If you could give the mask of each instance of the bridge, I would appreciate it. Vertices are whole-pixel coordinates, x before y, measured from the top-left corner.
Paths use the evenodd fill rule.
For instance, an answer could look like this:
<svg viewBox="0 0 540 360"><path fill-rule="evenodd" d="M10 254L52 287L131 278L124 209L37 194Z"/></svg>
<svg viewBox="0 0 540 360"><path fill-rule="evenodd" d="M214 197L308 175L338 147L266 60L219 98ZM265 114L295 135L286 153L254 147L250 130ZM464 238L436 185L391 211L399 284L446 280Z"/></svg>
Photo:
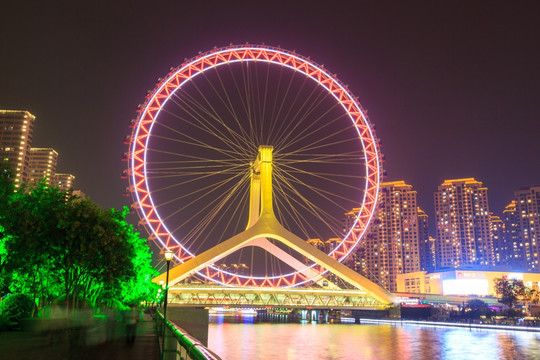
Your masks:
<svg viewBox="0 0 540 360"><path fill-rule="evenodd" d="M166 283L169 290L167 302L190 306L221 306L225 305L244 306L281 306L301 308L316 306L331 308L335 307L380 309L390 306L397 302L397 298L385 289L369 280L287 230L278 221L273 211L272 188L272 146L260 146L258 155L252 166L250 196L250 216L246 230L186 261L175 266L170 272L171 278L169 282L169 270L152 280L157 283ZM301 275L322 288L301 288L277 286L266 287L226 286L207 286L203 287L191 286L184 287L172 286L186 279L196 272L213 264L229 254L247 246L258 246L273 254L298 271ZM307 266L268 240L268 238L276 239L320 266L327 271L319 271ZM353 290L341 289L323 276L329 271L355 288Z"/></svg>
<svg viewBox="0 0 540 360"><path fill-rule="evenodd" d="M175 304L190 307L219 307L223 306L259 308L270 307L304 309L308 308L333 309L381 309L387 306L365 292L361 290L310 288L275 288L241 287L195 286L174 286L169 289L169 304Z"/></svg>

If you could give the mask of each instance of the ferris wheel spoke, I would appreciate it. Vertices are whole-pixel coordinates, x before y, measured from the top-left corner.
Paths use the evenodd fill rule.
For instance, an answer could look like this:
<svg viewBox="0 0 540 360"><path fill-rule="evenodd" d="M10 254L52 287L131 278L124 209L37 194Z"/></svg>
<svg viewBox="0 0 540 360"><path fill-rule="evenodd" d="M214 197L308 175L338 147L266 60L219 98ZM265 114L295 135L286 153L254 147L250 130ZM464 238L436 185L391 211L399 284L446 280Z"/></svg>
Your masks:
<svg viewBox="0 0 540 360"><path fill-rule="evenodd" d="M202 246L206 244L211 236L213 232L218 225L222 226L221 230L226 231L228 230L232 223L232 217L227 217L227 222L221 225L222 221L225 217L232 205L231 202L222 201L219 205L219 210L209 212L209 216L206 217L205 220L200 223L200 226L195 226L194 228L199 230L197 232L197 236L193 236L195 233L189 237L196 239L198 246L194 249L197 253L201 250ZM247 196L247 192L245 192L241 195L244 200ZM207 234L203 236L199 235L203 232ZM235 197L240 196L239 192Z"/></svg>
<svg viewBox="0 0 540 360"><path fill-rule="evenodd" d="M320 92L318 88L314 88L305 100L301 107L296 112L290 121L283 121L287 124L284 131L278 136L279 142L277 145L278 148L286 148L290 137L294 134L297 129L304 129L299 133L295 137L301 136L307 130L303 123L308 122L307 128L309 128L319 119L316 119L310 123L309 120L314 111L319 107L322 101L321 100L325 97L324 93ZM321 115L319 118L324 118L328 113L334 109L330 108L327 113ZM312 98L315 92L318 92L316 98L312 100ZM304 110L305 105L309 105L307 109ZM301 112L302 116L298 116Z"/></svg>
<svg viewBox="0 0 540 360"><path fill-rule="evenodd" d="M325 149L326 148L330 148L334 147L338 145L343 145L352 142L357 142L357 139L347 138L326 143L320 144L323 140L314 141L308 145L306 145L299 149L290 153L292 154L296 154L309 151ZM336 133L323 137L326 139L330 138L336 135Z"/></svg>
<svg viewBox="0 0 540 360"><path fill-rule="evenodd" d="M294 117L290 117L291 112L292 112L296 105L304 87L308 80L307 78L304 78L300 87L293 96L292 101L287 110L282 117L283 120L281 121L279 126L276 130L275 138L279 140L275 147L281 146L282 138L288 136L291 132L290 127L292 123L294 128ZM308 103L309 99L305 99L303 103L297 111L297 113L302 110L304 106ZM280 114L282 111L284 106L280 106ZM311 96L315 90L314 88L309 96Z"/></svg>
<svg viewBox="0 0 540 360"><path fill-rule="evenodd" d="M245 98L246 112L246 117L248 121L250 130L249 133L251 139L255 139L256 143L260 143L260 139L257 138L257 132L254 126L251 105L251 93L249 87L249 71L245 71L244 66L240 66L243 83L242 81L242 89L243 93L241 95ZM247 62L246 67L250 66Z"/></svg>
<svg viewBox="0 0 540 360"><path fill-rule="evenodd" d="M218 181L209 186L194 191L186 194L181 195L169 200L163 202L156 206L156 210L160 208L171 203L176 202L189 197L192 197L201 193L203 193L193 200L169 214L165 219L166 220L198 202L199 201L206 197L212 198L212 193L217 191L232 182L235 178L228 178ZM221 196L226 196L227 192L223 191L218 197L213 197L217 199ZM244 181L240 178L240 182Z"/></svg>
<svg viewBox="0 0 540 360"><path fill-rule="evenodd" d="M199 200L204 197L209 197L211 200L204 206L197 211L193 213L190 217L186 219L175 228L172 232L174 233L187 224L191 222L198 216L202 213L207 212L203 219L215 216L217 212L215 211L210 211L215 204L218 209L222 207L226 200L232 198L234 193L249 179L249 176L245 176L237 182L228 192L226 190L217 196L211 197L209 193L207 193L196 199L190 202L174 212L175 214L187 208L192 206ZM198 225L193 226L191 232L197 231L197 229L205 222L201 221ZM214 191L218 189L214 189Z"/></svg>
<svg viewBox="0 0 540 360"><path fill-rule="evenodd" d="M324 164L335 164L359 166L362 163L358 160L365 161L365 158L363 157L361 152L356 151L352 152L335 154L305 154L301 153L297 154L285 154L281 153L280 156L276 156L276 163L281 164L294 165L319 163Z"/></svg>
<svg viewBox="0 0 540 360"><path fill-rule="evenodd" d="M283 168L287 168L286 172L290 174L303 174L317 177L318 178L326 180L332 178L347 178L359 180L365 180L365 176L361 175L349 174L345 174L327 173L312 171L303 170L296 167L291 167L285 164L280 164Z"/></svg>
<svg viewBox="0 0 540 360"><path fill-rule="evenodd" d="M302 183L295 182L291 179L290 184L291 188L293 183L309 190L316 194L321 198L332 204L339 209L344 213L350 210L350 209L346 207L341 203L338 202L334 199L340 199L348 202L352 201L348 198L340 195L336 195L336 194L323 189L312 186L307 186ZM330 216L335 216L335 214L327 214ZM322 207L318 206L317 207L322 209Z"/></svg>
<svg viewBox="0 0 540 360"><path fill-rule="evenodd" d="M201 246L207 241L212 231L206 231L206 236L202 237L199 235L212 223L214 229L226 215L235 201L227 201L229 200L233 200L239 196L246 197L248 192L245 190L241 196L238 190L242 184L242 180L232 189L230 191L214 201L196 214L194 216L201 212L211 208L200 222L192 227L192 231L188 233L188 239L196 239L198 246L196 251L200 250ZM230 224L232 219L230 216L227 223L227 225L221 230L226 231ZM247 178L242 179L247 181ZM211 206L215 206L212 209ZM179 226L175 231L179 229Z"/></svg>
<svg viewBox="0 0 540 360"><path fill-rule="evenodd" d="M268 89L269 81L270 69L268 65L267 68L264 86L264 93L262 99L262 105L260 108L260 113L259 118L264 121L266 121L266 109L267 105ZM259 138L263 139L263 127L261 125L260 129L261 133ZM269 140L265 139L265 143L268 143ZM269 135L271 134L270 132Z"/></svg>
<svg viewBox="0 0 540 360"><path fill-rule="evenodd" d="M191 111L173 99L173 103L174 103L188 114L193 121L166 110L168 114L202 131L204 131L216 139L218 139L232 150L241 151L245 148L239 146L235 141L231 140L217 127L204 116L187 105L191 109ZM244 139L244 137L238 134L232 129L223 124L228 133L235 139L246 145L250 143ZM184 131L179 131L158 121L159 125L179 135L188 137ZM221 122L222 121L204 108L200 109L207 114L207 116L217 122ZM173 95L184 103L184 99L180 98L178 94ZM199 107L203 105L197 103Z"/></svg>
<svg viewBox="0 0 540 360"><path fill-rule="evenodd" d="M211 165L178 166L172 167L155 167L147 165L147 173L151 173L163 171L181 171L203 169L208 169L215 172L215 169L221 169L225 167L230 170L239 171L237 170L245 166L245 164L237 164L230 162L227 163ZM193 164L195 162L185 162Z"/></svg>
<svg viewBox="0 0 540 360"><path fill-rule="evenodd" d="M243 153L235 152L231 150L222 149L205 143L201 141L194 142L183 140L166 137L158 135L154 135L154 138L171 141L177 143L188 145L203 149L207 149L212 150L222 155L226 155L232 158L237 158L240 156L247 156ZM150 151L152 151L170 154L172 155L185 156L185 153L176 153L159 149L149 148Z"/></svg>
<svg viewBox="0 0 540 360"><path fill-rule="evenodd" d="M215 87L212 81L210 81L206 72L203 73L205 79L214 92L214 93L220 100L234 120L241 134L238 134L231 129L221 120L222 125L223 125L230 129L230 131L234 133L236 139L240 139L245 141L245 145L250 142L244 140L249 139L248 134L244 130L241 124L237 114L235 110L229 95L224 85L218 70L214 69L214 73L217 77L223 91L222 93Z"/></svg>
<svg viewBox="0 0 540 360"><path fill-rule="evenodd" d="M278 138L278 137L281 132L280 130L282 126L283 120L280 125L276 131L276 127L281 116L286 101L289 96L290 90L291 92L292 85L295 79L295 73L293 73L281 98L281 102L276 96L272 112L271 121L273 120L270 125L270 134L278 134L272 137ZM279 102L277 109L277 114L276 111L276 106ZM281 80L281 72L280 74L280 82Z"/></svg>
<svg viewBox="0 0 540 360"><path fill-rule="evenodd" d="M191 197L200 193L205 194L197 199L198 200L202 199L205 196L209 196L213 191L217 191L223 186L230 182L232 180L229 178L222 180L200 188L191 192L181 195L166 201L161 202L159 205L156 205L156 209L158 209L169 204L180 201L186 198ZM179 210L169 215L166 219L167 219L175 215L183 209L177 209Z"/></svg>
<svg viewBox="0 0 540 360"><path fill-rule="evenodd" d="M175 178L179 178L183 177L192 178L196 176L201 179L201 175L205 177L217 175L216 171L196 172L147 172L147 177L154 180L158 179ZM217 172L217 173L222 174L236 175L236 172L230 169L226 169Z"/></svg>
<svg viewBox="0 0 540 360"><path fill-rule="evenodd" d="M231 67L232 66L227 66L227 70L228 68L233 83L235 88L237 97L236 98L240 101L245 114L249 114L249 111L247 102L245 98L245 94L243 94L238 83ZM245 130L243 131L247 134L246 138L251 139L253 139L253 125L248 115L249 131L245 132ZM239 127L243 128L243 125Z"/></svg>
<svg viewBox="0 0 540 360"><path fill-rule="evenodd" d="M274 130L277 124L277 119L279 114L279 110L278 109L278 114L276 116L276 106L278 102L278 96L276 95L273 100L272 104L272 108L269 119L268 118L269 124L269 136L274 133ZM277 79L276 89L280 89L282 81L283 67L279 66L279 75ZM287 94L289 90L291 85L291 82L289 82L289 85L286 91ZM267 64L267 71L269 72L271 64ZM284 101L286 94L282 97L282 99L280 100ZM277 93L277 91L273 92Z"/></svg>
<svg viewBox="0 0 540 360"><path fill-rule="evenodd" d="M331 228L328 223L321 215L324 214L327 219L335 219L334 216L336 216L328 213L328 212L307 199L307 198L298 191L297 188L292 185L286 177L280 176L282 183L288 187L296 196L292 198L301 206L305 209L309 211L317 217L324 223ZM299 202L295 199L298 198L302 200L302 202Z"/></svg>
<svg viewBox="0 0 540 360"><path fill-rule="evenodd" d="M341 186L356 190L358 189L358 187L353 185L348 184L343 182L322 176L318 176L318 175L312 172L304 172L305 174L312 175L312 176L335 184ZM291 172L285 171L282 172L290 175L288 176L292 176ZM277 171L280 171L280 168L276 168ZM300 183L301 181L297 179ZM285 167L287 166L282 166Z"/></svg>
<svg viewBox="0 0 540 360"><path fill-rule="evenodd" d="M278 190L281 195L276 198L281 199L285 199L284 201L280 201L283 207L288 214L290 214L296 225L302 229L306 238L314 237L308 234L316 234L316 238L317 237L321 238L323 236L318 232L320 231L313 226L313 221L309 221L306 217L299 212L297 208L300 207L307 211L316 217L320 218L321 216L314 211L314 209L308 206L304 203L298 200L296 196L291 197L283 187L279 186ZM330 230L331 228L328 223L325 224ZM303 225L306 224L309 228L309 230Z"/></svg>
<svg viewBox="0 0 540 360"><path fill-rule="evenodd" d="M187 184L199 181L206 178L213 177L217 175L223 173L221 172L214 172L209 174L195 178L188 179L184 181L180 182L176 182L173 184L163 187L158 188L153 190L152 193L155 193L160 192L164 190L168 190L176 187L183 186ZM240 175L239 173L238 176Z"/></svg>
<svg viewBox="0 0 540 360"><path fill-rule="evenodd" d="M249 139L250 137L241 124L239 117L232 103L231 98L228 91L223 82L220 72L216 70L215 73L217 77L227 101L227 107L231 113L235 121L236 125L241 133L238 137L243 137L245 139ZM248 140L247 142L249 146L250 145ZM208 79L207 79L208 82L211 83ZM215 90L217 94L217 92L219 91ZM211 84L214 89L213 85ZM205 75L206 77L206 72Z"/></svg>
<svg viewBox="0 0 540 360"><path fill-rule="evenodd" d="M203 105L196 101L193 97L188 94L185 95L192 100L199 108L199 109L205 113L215 121L219 124L223 126L228 133L232 136L238 141L242 141L245 145L249 145L249 141L246 141L246 137L242 136L229 127L223 120L222 118L208 99L196 84L196 83L192 81L192 84L204 100L209 110ZM217 129L217 126L216 126L203 117L199 118L205 120L206 120L206 124L211 127ZM233 147L239 148L238 144L233 141L229 141L229 146L231 143ZM225 141L228 139L224 133L221 133L222 138L220 138L221 141Z"/></svg>
<svg viewBox="0 0 540 360"><path fill-rule="evenodd" d="M317 99L317 103L312 106L301 118L296 121L303 122L309 118L309 120L305 126L300 127L300 124L296 124L295 129L302 129L291 138L291 131L286 138L282 139L279 148L284 149L288 148L309 136L314 134L314 129L321 131L325 127L335 123L343 118L343 113L333 117L329 120L327 118L336 108L339 105L335 104L327 108L317 116L311 116L314 111L319 107L322 102L321 99Z"/></svg>
<svg viewBox="0 0 540 360"><path fill-rule="evenodd" d="M156 175L157 174L161 174L179 176L191 176L195 175L218 174L222 174L227 173L236 174L244 168L247 167L243 164L236 164L229 163L225 164L205 165L166 167L155 167L147 165L146 174Z"/></svg>
<svg viewBox="0 0 540 360"><path fill-rule="evenodd" d="M152 165L165 164L177 164L210 163L218 163L224 166L228 166L245 165L246 161L241 159L231 157L224 159L215 159L182 153L166 151L159 149L149 148L146 150L166 155L171 155L188 159L192 160L180 160L182 159L163 161L156 161L148 162L146 163Z"/></svg>
<svg viewBox="0 0 540 360"><path fill-rule="evenodd" d="M291 202L284 195L286 194L280 185L276 184L276 194L279 196L275 196L277 205L282 205L277 207L278 217L279 221L284 223L282 224L287 228L291 228L287 220L288 217L290 217L298 227L306 239L309 237L309 232L305 224L309 226L310 222L304 222L299 218L298 213L294 208Z"/></svg>
<svg viewBox="0 0 540 360"><path fill-rule="evenodd" d="M291 153L295 153L317 149L323 148L327 146L335 145L337 143L343 143L351 140L358 141L357 138L344 139L338 140L333 140L335 142L324 145L320 145L316 147L311 145L319 144L329 139L336 137L339 135L344 133L349 130L348 128L340 127L335 131L326 132L325 129L335 127L335 123L343 118L343 115L338 115L340 116L335 117L329 121L325 122L320 126L316 130L318 134L325 134L325 136L316 139L308 142L310 145L304 145L294 151L291 151ZM303 129L301 134L300 134L294 139L281 147L282 150L287 149L298 143L303 141L311 136L313 138L312 126L308 126Z"/></svg>
<svg viewBox="0 0 540 360"><path fill-rule="evenodd" d="M310 190L315 193L322 198L331 203L338 208L345 212L350 210L342 204L336 201L336 198L348 203L352 200L347 197L333 193L321 188L306 184L297 178L289 174L289 176L286 176L282 173L279 172L276 174L279 178L293 193L298 194L302 193L292 184L296 184Z"/></svg>

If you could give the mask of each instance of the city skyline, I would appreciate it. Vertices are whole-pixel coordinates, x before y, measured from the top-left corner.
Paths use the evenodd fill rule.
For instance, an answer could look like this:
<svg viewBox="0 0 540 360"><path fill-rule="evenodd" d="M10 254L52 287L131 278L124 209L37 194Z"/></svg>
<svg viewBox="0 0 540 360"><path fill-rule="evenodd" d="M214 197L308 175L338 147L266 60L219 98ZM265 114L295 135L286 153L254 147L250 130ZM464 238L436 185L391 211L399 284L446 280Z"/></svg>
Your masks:
<svg viewBox="0 0 540 360"><path fill-rule="evenodd" d="M195 8L182 7L183 13L190 15L177 22L172 21L175 12L161 4L149 8L137 3L128 7L121 4L87 7L83 13L68 5L52 9L12 4L6 7L14 15L1 27L8 56L2 58L3 80L0 86L0 108L27 110L36 116L33 146L54 148L61 154L63 166L77 176L77 186L103 207L119 207L132 204L131 198L121 197L127 182L119 178L126 165L119 160L127 148L123 141L138 104L144 102L144 95L169 68L202 51L231 43L267 43L298 51L325 65L345 82L367 110L381 140L388 176L384 181L404 180L418 191L418 205L434 219L433 193L445 179L474 177L489 189L490 211L499 216L519 187L540 183L539 143L534 139L539 129L534 117L538 110L537 98L540 80L538 74L538 26L533 19L534 7L531 2L521 8L500 4L436 5L387 7L371 4L356 4L349 9L329 9L324 16L318 12L306 20L301 6L293 6L285 11L265 4L263 19L241 21L246 14L255 12L252 4L240 9L218 5L203 16ZM25 27L16 27L15 19L26 18Z"/></svg>

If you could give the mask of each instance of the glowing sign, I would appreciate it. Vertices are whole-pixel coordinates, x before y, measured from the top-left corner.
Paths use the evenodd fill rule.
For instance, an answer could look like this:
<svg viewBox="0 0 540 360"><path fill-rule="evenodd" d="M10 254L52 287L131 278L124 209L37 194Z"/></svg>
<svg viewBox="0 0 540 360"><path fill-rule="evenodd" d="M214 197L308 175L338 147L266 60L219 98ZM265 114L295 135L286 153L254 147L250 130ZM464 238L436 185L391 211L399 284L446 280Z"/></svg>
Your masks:
<svg viewBox="0 0 540 360"><path fill-rule="evenodd" d="M443 280L443 295L488 295L489 288L487 279L474 279L466 278L464 279L451 279Z"/></svg>
<svg viewBox="0 0 540 360"><path fill-rule="evenodd" d="M521 273L510 273L512 274L508 274L507 278L509 279L518 280L523 280L523 274Z"/></svg>
<svg viewBox="0 0 540 360"><path fill-rule="evenodd" d="M481 273L469 272L457 272L457 278L484 278L486 277L485 274Z"/></svg>

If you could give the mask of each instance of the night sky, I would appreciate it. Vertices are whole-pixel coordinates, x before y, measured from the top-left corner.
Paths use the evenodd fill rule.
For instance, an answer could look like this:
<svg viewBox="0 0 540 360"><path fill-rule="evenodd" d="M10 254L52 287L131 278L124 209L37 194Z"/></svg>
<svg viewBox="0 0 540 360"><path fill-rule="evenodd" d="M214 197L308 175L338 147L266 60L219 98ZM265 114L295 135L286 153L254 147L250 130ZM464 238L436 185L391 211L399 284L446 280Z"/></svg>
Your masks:
<svg viewBox="0 0 540 360"><path fill-rule="evenodd" d="M28 110L36 116L33 147L54 147L59 152L58 171L76 175L76 186L102 207L119 207L131 204L131 198L121 195L128 182L119 177L126 165L120 158L127 148L123 143L136 109L159 77L165 76L171 67L215 46L244 43L277 45L310 57L338 75L358 97L376 127L386 159L387 181L404 180L418 190L419 205L433 218L433 193L444 179L474 177L488 186L491 211L499 214L520 185L540 184L540 1L428 1L422 2L340 1L291 1L267 6L258 1L233 2L225 1L92 1L4 1L0 9L0 108Z"/></svg>

